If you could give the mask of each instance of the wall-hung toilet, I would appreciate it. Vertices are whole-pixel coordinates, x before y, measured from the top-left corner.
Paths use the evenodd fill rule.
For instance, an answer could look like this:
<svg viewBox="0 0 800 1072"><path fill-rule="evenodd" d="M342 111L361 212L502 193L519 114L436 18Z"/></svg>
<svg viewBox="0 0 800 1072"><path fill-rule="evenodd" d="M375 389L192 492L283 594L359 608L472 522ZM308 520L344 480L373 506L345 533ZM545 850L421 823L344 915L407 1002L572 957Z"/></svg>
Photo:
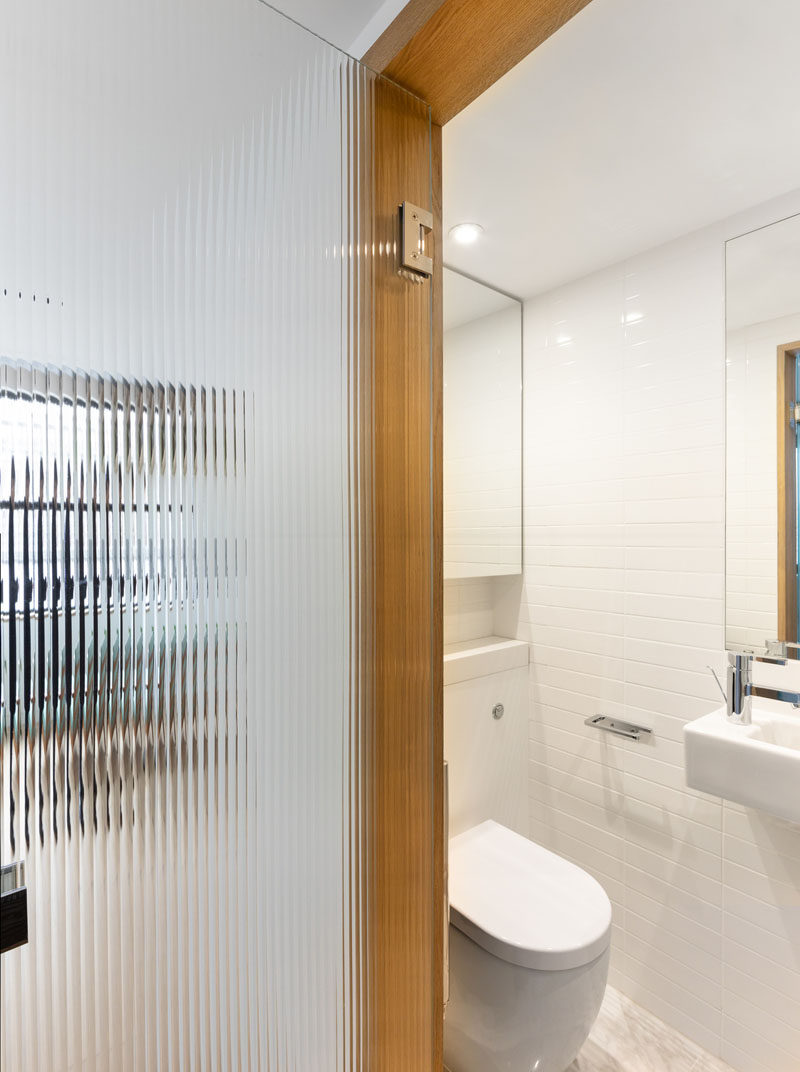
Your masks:
<svg viewBox="0 0 800 1072"><path fill-rule="evenodd" d="M445 1065L452 1072L564 1072L587 1037L602 1002L608 970L611 923L611 903L601 886L580 868L495 822L486 821L451 840L449 859L450 921L450 993L445 1022Z"/></svg>
<svg viewBox="0 0 800 1072"><path fill-rule="evenodd" d="M477 647L474 660L463 644L445 664L445 753L449 763L451 836L449 847L449 998L445 1019L445 1065L449 1072L565 1072L582 1046L600 1009L606 984L610 950L611 904L601 885L580 868L524 837L525 821L514 798L525 789L527 758L527 646L519 644L521 665L509 667L508 641ZM491 652L491 646L497 647L499 672L492 672ZM493 713L498 702L504 706L501 721Z"/></svg>

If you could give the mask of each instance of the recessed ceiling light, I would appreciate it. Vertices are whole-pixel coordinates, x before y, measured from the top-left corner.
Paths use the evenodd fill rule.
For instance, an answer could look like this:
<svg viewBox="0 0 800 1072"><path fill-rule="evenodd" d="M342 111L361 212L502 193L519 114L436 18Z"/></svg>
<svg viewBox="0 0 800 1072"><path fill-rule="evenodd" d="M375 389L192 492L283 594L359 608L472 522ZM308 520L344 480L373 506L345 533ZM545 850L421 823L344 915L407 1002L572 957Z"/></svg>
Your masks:
<svg viewBox="0 0 800 1072"><path fill-rule="evenodd" d="M479 224L471 222L465 222L452 227L449 231L449 236L456 242L462 245L470 245L477 241L480 236L483 232L483 228Z"/></svg>

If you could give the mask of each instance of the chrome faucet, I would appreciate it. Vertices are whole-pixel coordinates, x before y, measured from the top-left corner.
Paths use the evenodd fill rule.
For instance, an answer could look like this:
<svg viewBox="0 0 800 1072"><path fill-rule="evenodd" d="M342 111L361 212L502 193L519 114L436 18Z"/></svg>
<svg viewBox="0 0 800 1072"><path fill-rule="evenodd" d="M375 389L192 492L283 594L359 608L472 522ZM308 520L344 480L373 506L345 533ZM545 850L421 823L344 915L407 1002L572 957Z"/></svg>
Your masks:
<svg viewBox="0 0 800 1072"><path fill-rule="evenodd" d="M787 658L772 653L774 646L768 644L767 655L756 655L752 652L728 652L727 683L727 690L723 689L716 672L713 668L709 667L726 701L728 718L733 724L750 725L752 721L752 700L753 696L790 703L796 708L800 708L800 693L754 685L752 681L753 665L755 661L776 665L787 665Z"/></svg>

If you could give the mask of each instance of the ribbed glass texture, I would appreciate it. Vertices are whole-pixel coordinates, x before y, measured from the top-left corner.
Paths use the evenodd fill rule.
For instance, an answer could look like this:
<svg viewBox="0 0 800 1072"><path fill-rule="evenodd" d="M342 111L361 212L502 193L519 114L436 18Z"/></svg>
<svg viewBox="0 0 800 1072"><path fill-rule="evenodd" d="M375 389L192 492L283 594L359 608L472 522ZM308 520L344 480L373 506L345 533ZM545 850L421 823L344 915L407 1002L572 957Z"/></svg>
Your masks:
<svg viewBox="0 0 800 1072"><path fill-rule="evenodd" d="M0 649L0 849L3 863L25 861L31 941L0 958L0 1065L3 1071L202 1069L336 1070L363 1067L366 1039L364 767L370 622L368 608L371 106L374 76L256 0L7 0L0 37Z"/></svg>

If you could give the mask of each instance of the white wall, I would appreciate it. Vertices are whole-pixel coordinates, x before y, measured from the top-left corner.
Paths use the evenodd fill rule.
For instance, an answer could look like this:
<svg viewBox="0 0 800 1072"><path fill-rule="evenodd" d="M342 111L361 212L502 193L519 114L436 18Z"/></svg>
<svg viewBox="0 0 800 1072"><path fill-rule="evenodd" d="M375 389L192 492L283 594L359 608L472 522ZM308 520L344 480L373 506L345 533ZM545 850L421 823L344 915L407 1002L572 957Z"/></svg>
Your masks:
<svg viewBox="0 0 800 1072"><path fill-rule="evenodd" d="M766 641L778 638L777 611L777 442L776 421L777 391L777 346L800 339L800 313L739 328L727 333L727 438L726 642L730 646L763 648ZM800 306L800 292L794 297Z"/></svg>
<svg viewBox="0 0 800 1072"><path fill-rule="evenodd" d="M800 829L685 788L681 727L721 702L706 664L722 662L724 615L724 369L723 240L800 209L799 193L637 257L526 303L524 333L525 476L524 573L516 635L531 642L530 719L530 836L589 870L604 884L614 903L612 983L734 1067L749 1072L797 1072L800 1060ZM653 744L618 741L584 726L584 718L602 711L653 727Z"/></svg>
<svg viewBox="0 0 800 1072"><path fill-rule="evenodd" d="M515 576L449 580L444 581L444 640L445 646L489 636L514 637L518 628L522 575Z"/></svg>
<svg viewBox="0 0 800 1072"><path fill-rule="evenodd" d="M446 580L444 584L444 642L445 646L464 641L492 635L493 628L494 583L492 578L478 578L467 580Z"/></svg>
<svg viewBox="0 0 800 1072"><path fill-rule="evenodd" d="M449 766L449 831L451 838L489 818L523 834L527 832L526 782L527 698L528 675L527 654L525 650L525 664L498 672L486 673L448 684L444 690L444 754ZM496 703L504 705L504 715L496 720L491 713Z"/></svg>
<svg viewBox="0 0 800 1072"><path fill-rule="evenodd" d="M394 19L404 5L403 0L349 0L339 0L334 4L327 0L277 0L272 6L355 58L360 59Z"/></svg>

